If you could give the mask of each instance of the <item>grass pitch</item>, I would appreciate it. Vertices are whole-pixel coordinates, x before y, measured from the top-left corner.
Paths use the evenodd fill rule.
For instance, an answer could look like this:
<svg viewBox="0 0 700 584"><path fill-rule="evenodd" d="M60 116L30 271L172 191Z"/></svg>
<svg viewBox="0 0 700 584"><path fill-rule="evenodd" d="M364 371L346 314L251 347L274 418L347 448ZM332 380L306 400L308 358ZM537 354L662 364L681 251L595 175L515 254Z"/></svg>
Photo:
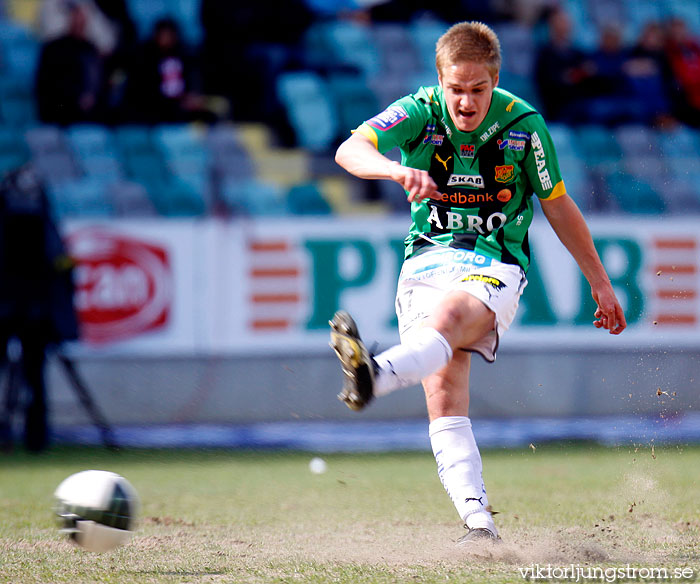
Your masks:
<svg viewBox="0 0 700 584"><path fill-rule="evenodd" d="M590 445L552 445L535 449L485 451L483 455L485 480L504 543L467 549L456 548L454 542L462 533L460 522L437 477L434 460L429 452L370 455L327 455L328 472L316 476L308 470L312 454L211 451L124 451L115 454L95 449L57 449L43 456L0 455L0 583L164 583L169 582L253 583L330 582L343 584L398 582L523 583L521 571L533 566L631 567L693 571L688 581L700 580L699 447L608 449ZM52 492L67 475L90 468L113 470L127 477L139 492L142 503L139 525L131 544L113 552L95 556L62 540L52 514Z"/></svg>

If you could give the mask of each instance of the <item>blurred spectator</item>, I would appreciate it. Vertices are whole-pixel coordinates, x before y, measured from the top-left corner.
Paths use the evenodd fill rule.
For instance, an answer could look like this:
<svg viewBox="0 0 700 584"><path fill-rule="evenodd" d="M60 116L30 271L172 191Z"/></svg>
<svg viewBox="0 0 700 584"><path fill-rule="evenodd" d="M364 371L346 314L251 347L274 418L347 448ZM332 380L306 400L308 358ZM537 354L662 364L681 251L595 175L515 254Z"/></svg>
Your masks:
<svg viewBox="0 0 700 584"><path fill-rule="evenodd" d="M65 125L79 122L96 121L99 117L102 77L102 62L97 49L86 37L87 10L82 3L70 2L68 12L68 28L65 34L46 43L42 48L37 69L35 90L37 102L39 119L43 122Z"/></svg>
<svg viewBox="0 0 700 584"><path fill-rule="evenodd" d="M662 25L653 21L647 23L642 31L636 44L631 51L628 59L624 66L624 70L628 77L635 97L635 102L639 109L641 122L662 126L673 122L672 109L673 81L668 61L665 52L665 37Z"/></svg>
<svg viewBox="0 0 700 584"><path fill-rule="evenodd" d="M586 101L584 114L586 122L610 125L617 125L622 123L639 121L640 113L634 102L630 82L625 70L629 57L629 51L623 47L621 30L617 26L607 25L601 28L599 47L589 57L591 75L586 81L586 93L590 96Z"/></svg>
<svg viewBox="0 0 700 584"><path fill-rule="evenodd" d="M73 12L76 6L79 5L83 8L84 28L83 36L97 48L101 55L109 55L114 51L118 40L118 28L105 15L92 0L43 0L41 4L38 19L38 28L40 37L46 42L62 37L69 33L72 26Z"/></svg>
<svg viewBox="0 0 700 584"><path fill-rule="evenodd" d="M539 49L535 64L535 79L545 115L549 120L575 124L581 122L580 114L585 93L585 85L592 73L590 63L587 62L585 54L573 46L571 21L568 14L562 9L556 9L549 15L548 23L549 41Z"/></svg>
<svg viewBox="0 0 700 584"><path fill-rule="evenodd" d="M668 33L667 54L673 74L679 86L681 94L681 100L678 115L681 120L694 126L700 126L700 41L694 37L684 21L679 18L674 18L669 22Z"/></svg>
<svg viewBox="0 0 700 584"><path fill-rule="evenodd" d="M44 373L47 347L78 338L78 326L73 304L72 263L66 255L62 241L52 220L47 197L35 172L28 165L8 174L0 184L0 274L3 284L0 288L0 358L5 367L11 359L29 393L25 411L24 444L29 451L42 451L49 445L49 430ZM8 445L11 440L11 420L0 420L0 441ZM8 386L10 392L19 388ZM17 351L18 342L22 350Z"/></svg>
<svg viewBox="0 0 700 584"><path fill-rule="evenodd" d="M119 122L126 88L127 73L135 54L138 43L138 35L136 27L130 15L126 0L95 0L95 4L109 21L116 31L116 43L113 51L105 57L104 70L104 90L105 114L109 122Z"/></svg>
<svg viewBox="0 0 700 584"><path fill-rule="evenodd" d="M272 0L263 3L235 2L228 0L201 0L201 20L205 35L203 45L203 60L205 64L205 86L208 93L225 96L230 99L234 118L239 121L265 121L278 128L285 124L285 116L276 95L276 78L283 70L305 68L303 45L304 34L313 21L313 15L303 0Z"/></svg>
<svg viewBox="0 0 700 584"><path fill-rule="evenodd" d="M127 111L127 116L130 120L145 123L169 123L184 122L200 119L208 120L210 115L206 110L206 101L200 92L200 71L195 57L188 50L183 42L177 22L170 17L161 19L155 23L152 35L139 49L128 75L125 100Z"/></svg>

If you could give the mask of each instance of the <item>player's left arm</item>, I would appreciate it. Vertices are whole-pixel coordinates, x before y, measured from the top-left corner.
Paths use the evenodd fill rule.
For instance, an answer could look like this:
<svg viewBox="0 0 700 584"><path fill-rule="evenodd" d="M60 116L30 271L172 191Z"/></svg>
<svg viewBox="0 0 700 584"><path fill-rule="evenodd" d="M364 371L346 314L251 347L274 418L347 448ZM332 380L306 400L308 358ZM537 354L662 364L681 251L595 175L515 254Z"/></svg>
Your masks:
<svg viewBox="0 0 700 584"><path fill-rule="evenodd" d="M591 293L597 305L594 324L598 328L608 329L611 334L620 334L626 327L626 320L621 306L616 296L605 269L596 250L588 227L578 207L567 193L552 199L541 199L542 208L546 217L560 240L574 258L591 287Z"/></svg>

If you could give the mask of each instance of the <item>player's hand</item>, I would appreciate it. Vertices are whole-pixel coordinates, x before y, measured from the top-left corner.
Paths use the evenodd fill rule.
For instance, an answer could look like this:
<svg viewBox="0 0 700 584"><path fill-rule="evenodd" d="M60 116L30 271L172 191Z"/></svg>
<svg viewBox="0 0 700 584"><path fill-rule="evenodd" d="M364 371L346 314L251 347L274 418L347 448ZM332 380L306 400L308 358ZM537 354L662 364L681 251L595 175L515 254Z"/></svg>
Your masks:
<svg viewBox="0 0 700 584"><path fill-rule="evenodd" d="M442 194L438 192L436 184L427 171L406 167L394 162L391 169L391 178L402 186L408 193L408 202L420 202L427 198L436 199L442 198Z"/></svg>
<svg viewBox="0 0 700 584"><path fill-rule="evenodd" d="M610 283L598 290L592 290L592 294L597 306L595 313L595 320L593 323L596 328L602 328L607 330L612 334L620 334L627 326L624 314L622 308L617 299Z"/></svg>

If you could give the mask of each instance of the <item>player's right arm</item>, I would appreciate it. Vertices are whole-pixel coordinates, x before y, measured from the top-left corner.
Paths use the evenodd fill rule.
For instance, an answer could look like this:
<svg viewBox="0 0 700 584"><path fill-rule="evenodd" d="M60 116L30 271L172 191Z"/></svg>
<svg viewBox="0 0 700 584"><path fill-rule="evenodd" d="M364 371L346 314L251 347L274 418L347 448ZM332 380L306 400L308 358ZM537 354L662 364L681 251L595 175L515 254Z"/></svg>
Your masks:
<svg viewBox="0 0 700 584"><path fill-rule="evenodd" d="M372 141L366 136L360 132L356 132L341 144L336 153L335 159L338 164L353 175L365 179L383 179L392 180L398 183L407 191L409 202L419 202L427 198L433 198L437 199L441 197L437 190L437 185L426 171L403 166L380 153Z"/></svg>

